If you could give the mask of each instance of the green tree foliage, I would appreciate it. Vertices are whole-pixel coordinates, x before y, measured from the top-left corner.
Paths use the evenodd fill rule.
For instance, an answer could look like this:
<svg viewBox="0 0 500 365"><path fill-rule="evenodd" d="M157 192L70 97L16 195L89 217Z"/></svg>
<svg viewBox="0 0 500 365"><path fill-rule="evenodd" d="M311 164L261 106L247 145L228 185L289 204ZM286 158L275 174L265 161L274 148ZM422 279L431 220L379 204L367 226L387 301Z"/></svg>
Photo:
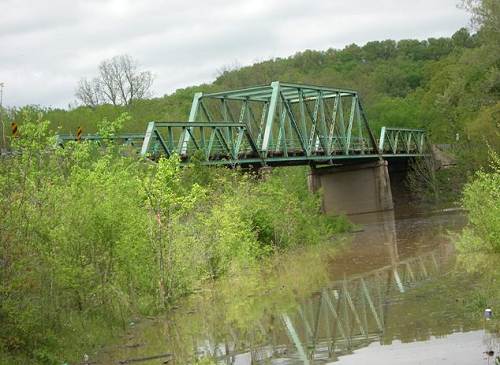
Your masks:
<svg viewBox="0 0 500 365"><path fill-rule="evenodd" d="M463 205L467 209L469 218L469 225L464 231L461 240L460 248L465 251L470 250L474 251L481 250L488 252L493 252L500 253L500 157L495 152L491 152L491 172L479 171L476 175L473 181L465 186L463 198Z"/></svg>
<svg viewBox="0 0 500 365"><path fill-rule="evenodd" d="M472 24L492 38L498 40L500 36L500 3L496 0L463 0L463 6L472 13Z"/></svg>
<svg viewBox="0 0 500 365"><path fill-rule="evenodd" d="M342 219L325 217L320 212L319 197L308 193L305 181L305 170L284 170L263 176L195 165L181 169L178 158L162 159L156 164L141 160L125 147L113 145L110 141L70 143L63 149L55 146L55 136L49 132L50 125L37 110L25 108L19 137L12 140L13 156L3 156L0 165L0 297L0 355L13 356L21 363L60 363L65 358L78 359L94 345L133 315L160 312L205 282L243 268L254 266L258 259L287 248L328 242L334 234L348 228ZM126 114L115 119L98 123L100 135L106 136L117 132L130 119Z"/></svg>

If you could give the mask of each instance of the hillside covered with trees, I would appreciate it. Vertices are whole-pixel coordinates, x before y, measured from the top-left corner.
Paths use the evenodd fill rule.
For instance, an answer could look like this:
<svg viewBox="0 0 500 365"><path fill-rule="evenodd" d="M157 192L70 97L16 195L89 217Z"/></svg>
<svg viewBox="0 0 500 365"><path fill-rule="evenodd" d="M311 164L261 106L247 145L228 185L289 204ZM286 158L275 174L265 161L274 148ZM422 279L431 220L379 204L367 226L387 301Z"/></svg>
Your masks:
<svg viewBox="0 0 500 365"><path fill-rule="evenodd" d="M210 92L269 83L275 80L298 83L306 83L358 90L370 122L376 133L380 126L405 126L427 128L434 143L454 143L462 161L466 157L466 164L475 170L478 164L486 165L488 144L493 149L500 149L499 123L500 115L500 42L498 20L495 16L496 2L484 2L483 7L493 7L489 13L474 2L471 6L478 29L473 35L465 28L460 29L448 38L430 38L426 40L373 41L361 46L354 44L348 45L344 49L306 50L286 58L278 58L235 69L225 68L212 83L180 89L172 94L161 97L134 101L130 106L99 105L94 107L82 106L69 110L39 108L45 113L44 117L52 122L52 128L57 128L66 133L74 132L81 125L86 133L96 132L98 122L105 118L112 121L125 111L131 115L131 119L125 126L125 131L144 132L148 121L155 120L186 120L193 95L196 91ZM10 111L11 119L20 119L18 110Z"/></svg>

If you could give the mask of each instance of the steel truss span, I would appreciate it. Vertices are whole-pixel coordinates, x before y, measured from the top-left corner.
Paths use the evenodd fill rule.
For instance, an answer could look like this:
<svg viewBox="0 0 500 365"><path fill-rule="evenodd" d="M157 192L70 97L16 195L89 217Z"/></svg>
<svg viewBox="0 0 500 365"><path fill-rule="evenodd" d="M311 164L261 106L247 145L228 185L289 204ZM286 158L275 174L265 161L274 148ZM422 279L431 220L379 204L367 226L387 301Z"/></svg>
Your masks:
<svg viewBox="0 0 500 365"><path fill-rule="evenodd" d="M215 93L195 93L188 121L180 122L167 122L153 121L149 123L146 132L142 137L141 155L155 160L163 156L179 155L183 163L188 163L194 158L208 165L247 166L269 166L343 163L349 161L378 159L386 157L415 157L427 155L426 133L422 130L402 128L382 128L379 139L376 138L369 125L356 91L309 85L275 82L268 85ZM131 138L121 138L118 134L115 138L129 143L132 139L136 144L140 141L136 135Z"/></svg>

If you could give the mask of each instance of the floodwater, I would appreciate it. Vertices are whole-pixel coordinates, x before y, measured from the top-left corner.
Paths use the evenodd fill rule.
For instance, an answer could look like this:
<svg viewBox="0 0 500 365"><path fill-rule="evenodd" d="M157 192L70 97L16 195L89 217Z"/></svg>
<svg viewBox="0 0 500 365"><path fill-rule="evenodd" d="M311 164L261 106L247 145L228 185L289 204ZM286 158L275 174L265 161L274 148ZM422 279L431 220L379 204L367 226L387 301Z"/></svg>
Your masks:
<svg viewBox="0 0 500 365"><path fill-rule="evenodd" d="M452 232L458 232L466 222L464 216L456 212L439 212L423 215L414 213L409 217L394 217L394 212L353 217L358 226L356 232L334 240L337 244L299 249L289 254L281 255L258 270L251 270L204 288L181 303L178 308L161 318L145 319L130 324L128 332L119 345L105 347L97 357L97 363L108 364L128 363L149 364L340 364L493 364L500 351L499 329L494 310L500 311L500 258L457 255ZM484 308L493 307L494 319L486 321L483 316Z"/></svg>

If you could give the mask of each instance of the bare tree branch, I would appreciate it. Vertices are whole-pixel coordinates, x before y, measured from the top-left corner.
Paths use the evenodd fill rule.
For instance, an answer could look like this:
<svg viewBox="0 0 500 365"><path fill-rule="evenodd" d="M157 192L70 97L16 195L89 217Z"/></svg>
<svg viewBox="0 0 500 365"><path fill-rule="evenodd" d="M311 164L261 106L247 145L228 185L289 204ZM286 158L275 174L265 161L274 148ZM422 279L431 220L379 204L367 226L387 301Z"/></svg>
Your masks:
<svg viewBox="0 0 500 365"><path fill-rule="evenodd" d="M153 81L153 74L149 71L139 71L139 65L133 58L127 55L120 55L107 60L102 61L99 66L99 77L90 82L85 79L81 80L77 88L75 95L82 103L93 107L101 103L111 103L114 105L129 105L135 100L147 98L151 95L151 88Z"/></svg>
<svg viewBox="0 0 500 365"><path fill-rule="evenodd" d="M99 80L95 79L90 81L84 78L79 81L75 96L86 105L93 107L96 107L100 103L101 99L100 95L101 93Z"/></svg>

